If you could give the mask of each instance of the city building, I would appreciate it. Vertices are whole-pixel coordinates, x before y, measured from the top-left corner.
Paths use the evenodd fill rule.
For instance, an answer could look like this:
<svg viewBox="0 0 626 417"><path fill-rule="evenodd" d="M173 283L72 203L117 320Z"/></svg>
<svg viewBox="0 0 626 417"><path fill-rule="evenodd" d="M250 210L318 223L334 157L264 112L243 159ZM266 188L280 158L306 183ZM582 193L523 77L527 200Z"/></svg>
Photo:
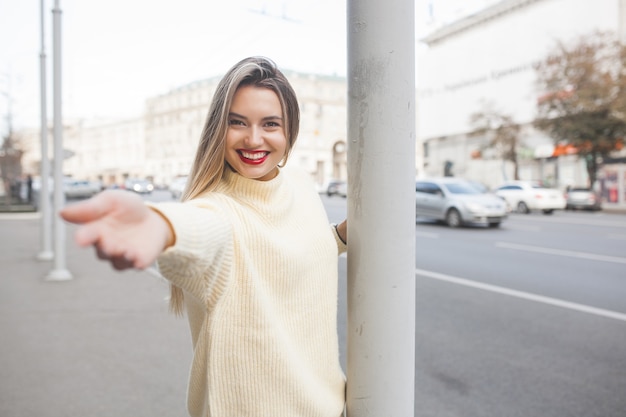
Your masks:
<svg viewBox="0 0 626 417"><path fill-rule="evenodd" d="M146 99L145 112L140 118L112 121L64 121L63 142L65 160L63 166L64 174L77 178L99 180L106 186L122 185L126 178L148 178L158 186L167 187L174 178L189 173L212 97L221 76L190 83L158 96ZM332 179L347 179L346 154L346 80L342 77L284 71L299 98L301 114L301 125L297 143L288 163L298 165L310 173L317 185L321 187ZM39 130L23 130L21 142L25 150L24 165L27 172L38 173L41 154ZM52 132L50 132L48 150L53 154Z"/></svg>
<svg viewBox="0 0 626 417"><path fill-rule="evenodd" d="M417 49L417 137L424 149L424 169L417 175L426 176L440 176L446 173L465 177L495 187L512 177L512 166L493 151L483 149L485 138L471 136L470 115L483 111L488 105L509 116L521 126L520 166L519 175L524 180L541 180L562 189L572 185L586 185L588 180L584 162L575 155L568 154L560 155L553 140L532 127L537 101L542 92L536 91L534 63L544 58L558 41L566 42L598 30L616 32L622 39L626 39L626 0L502 0L457 20L435 27L421 39ZM626 205L626 153L616 154L613 161L606 161L599 175L599 184L609 203Z"/></svg>

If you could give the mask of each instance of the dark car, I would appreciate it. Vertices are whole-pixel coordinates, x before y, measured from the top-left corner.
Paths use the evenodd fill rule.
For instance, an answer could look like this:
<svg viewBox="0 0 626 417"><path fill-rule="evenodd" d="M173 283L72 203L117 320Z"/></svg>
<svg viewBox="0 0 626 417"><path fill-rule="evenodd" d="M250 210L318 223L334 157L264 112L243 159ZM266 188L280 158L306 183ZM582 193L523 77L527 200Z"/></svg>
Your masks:
<svg viewBox="0 0 626 417"><path fill-rule="evenodd" d="M595 211L602 209L601 200L598 194L590 188L582 187L575 187L569 189L566 194L566 209L570 210L582 209Z"/></svg>

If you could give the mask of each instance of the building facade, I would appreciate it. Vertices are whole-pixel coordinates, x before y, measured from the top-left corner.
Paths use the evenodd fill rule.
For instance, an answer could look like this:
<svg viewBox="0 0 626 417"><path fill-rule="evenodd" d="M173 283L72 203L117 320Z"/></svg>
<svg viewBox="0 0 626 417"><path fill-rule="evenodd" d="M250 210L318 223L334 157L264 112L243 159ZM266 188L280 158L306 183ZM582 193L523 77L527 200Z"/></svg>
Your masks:
<svg viewBox="0 0 626 417"><path fill-rule="evenodd" d="M626 0L502 0L473 14L434 29L422 39L417 51L417 137L424 147L424 169L422 175L442 176L447 165L455 175L467 177L494 187L512 178L513 170L511 164L501 160L496 153L483 150L486 138L471 136L470 116L489 107L509 116L523 127L519 150L521 179L540 180L563 189L569 185L586 185L588 180L584 162L575 155L556 155L554 141L531 126L535 115L537 98L543 93L536 90L533 64L543 59L558 41L568 42L597 30L614 32L626 40ZM606 202L626 204L624 164L606 164L603 168L621 187L618 200ZM600 174L601 183L605 175L603 170Z"/></svg>
<svg viewBox="0 0 626 417"><path fill-rule="evenodd" d="M126 178L148 178L158 185L167 187L174 178L188 173L191 166L215 89L221 77L216 77L191 83L172 90L166 94L146 99L144 115L137 118L113 121L65 121L63 131L63 146L66 151L63 167L65 175L83 179L100 180L106 186L121 185ZM320 187L332 179L347 179L347 174L345 150L347 126L346 80L342 77L285 72L298 96L301 114L300 134L288 163L302 166ZM41 157L40 135L38 130L22 131L22 142L25 152L24 165L27 172L38 174ZM50 130L48 147L51 156L53 147L52 132Z"/></svg>

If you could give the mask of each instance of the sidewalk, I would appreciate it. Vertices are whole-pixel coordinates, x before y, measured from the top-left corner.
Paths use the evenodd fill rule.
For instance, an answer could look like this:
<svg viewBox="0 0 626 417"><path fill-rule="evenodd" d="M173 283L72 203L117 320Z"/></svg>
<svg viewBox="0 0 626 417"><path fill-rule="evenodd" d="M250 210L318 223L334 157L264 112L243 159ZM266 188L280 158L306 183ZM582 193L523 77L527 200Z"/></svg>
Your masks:
<svg viewBox="0 0 626 417"><path fill-rule="evenodd" d="M186 416L186 390L188 369L191 358L191 345L186 318L177 318L168 313L164 298L169 292L165 282L146 272L116 272L108 264L98 261L91 249L79 249L72 241L73 226L67 226L67 268L74 277L70 281L56 282L44 280L55 264L50 261L38 261L40 224L38 213L0 213L0 335L0 416L23 417L85 417L123 417Z"/></svg>

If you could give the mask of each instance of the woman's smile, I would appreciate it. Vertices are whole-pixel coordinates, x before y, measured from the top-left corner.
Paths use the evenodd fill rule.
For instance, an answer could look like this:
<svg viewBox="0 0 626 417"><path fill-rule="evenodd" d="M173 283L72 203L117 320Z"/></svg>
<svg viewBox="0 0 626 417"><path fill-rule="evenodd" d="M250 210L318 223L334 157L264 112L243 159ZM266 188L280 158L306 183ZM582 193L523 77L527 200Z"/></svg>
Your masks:
<svg viewBox="0 0 626 417"><path fill-rule="evenodd" d="M236 152L239 154L241 160L245 163L254 165L258 165L263 163L267 158L267 156L271 153L267 151L253 151L240 149Z"/></svg>

